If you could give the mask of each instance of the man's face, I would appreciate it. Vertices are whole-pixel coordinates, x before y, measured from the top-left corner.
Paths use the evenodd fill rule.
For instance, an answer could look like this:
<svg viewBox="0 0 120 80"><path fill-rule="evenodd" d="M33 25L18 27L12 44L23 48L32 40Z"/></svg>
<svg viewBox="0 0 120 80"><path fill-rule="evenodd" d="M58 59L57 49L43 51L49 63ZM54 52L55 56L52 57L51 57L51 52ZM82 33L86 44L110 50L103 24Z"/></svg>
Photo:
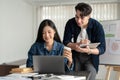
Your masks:
<svg viewBox="0 0 120 80"><path fill-rule="evenodd" d="M87 27L88 22L90 17L90 15L81 17L80 15L81 13L78 9L76 12L75 19L77 23L78 26L81 27Z"/></svg>

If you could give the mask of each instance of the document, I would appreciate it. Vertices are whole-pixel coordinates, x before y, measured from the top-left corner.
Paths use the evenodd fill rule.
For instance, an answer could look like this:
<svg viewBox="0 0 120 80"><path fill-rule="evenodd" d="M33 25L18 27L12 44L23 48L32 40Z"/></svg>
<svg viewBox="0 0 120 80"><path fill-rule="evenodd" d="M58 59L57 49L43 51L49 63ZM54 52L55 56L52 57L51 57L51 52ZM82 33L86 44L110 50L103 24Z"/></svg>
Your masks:
<svg viewBox="0 0 120 80"><path fill-rule="evenodd" d="M99 43L95 43L85 44L81 44L80 47L83 48L87 46L88 46L92 49L96 48L100 43L99 41Z"/></svg>
<svg viewBox="0 0 120 80"><path fill-rule="evenodd" d="M53 75L50 77L43 77L40 79L38 80L86 80L86 76L78 76L66 75Z"/></svg>
<svg viewBox="0 0 120 80"><path fill-rule="evenodd" d="M86 80L86 77L84 76L78 76L66 75L61 75L56 77L60 78L60 80Z"/></svg>
<svg viewBox="0 0 120 80"><path fill-rule="evenodd" d="M30 80L32 79L28 77L31 77L38 74L39 73L13 73L11 74L10 74L6 76L2 76L1 75L0 80Z"/></svg>
<svg viewBox="0 0 120 80"><path fill-rule="evenodd" d="M48 74L44 74L30 73L21 74L19 73L13 73L15 74L11 74L7 76L1 77L0 76L0 80L32 80L32 78L35 80L86 80L86 76L80 76L66 75L60 75Z"/></svg>

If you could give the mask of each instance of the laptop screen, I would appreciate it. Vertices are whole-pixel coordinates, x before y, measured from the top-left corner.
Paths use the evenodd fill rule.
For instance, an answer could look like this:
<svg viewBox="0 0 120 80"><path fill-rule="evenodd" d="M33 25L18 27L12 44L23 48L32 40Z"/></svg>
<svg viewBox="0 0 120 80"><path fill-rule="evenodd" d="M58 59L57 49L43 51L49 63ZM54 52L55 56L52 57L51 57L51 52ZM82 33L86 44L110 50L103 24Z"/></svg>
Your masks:
<svg viewBox="0 0 120 80"><path fill-rule="evenodd" d="M40 56L36 55L34 56L33 57L33 68L35 72L37 72L41 74L52 74L50 73L55 74L64 74L65 72L64 61L64 57L62 56Z"/></svg>

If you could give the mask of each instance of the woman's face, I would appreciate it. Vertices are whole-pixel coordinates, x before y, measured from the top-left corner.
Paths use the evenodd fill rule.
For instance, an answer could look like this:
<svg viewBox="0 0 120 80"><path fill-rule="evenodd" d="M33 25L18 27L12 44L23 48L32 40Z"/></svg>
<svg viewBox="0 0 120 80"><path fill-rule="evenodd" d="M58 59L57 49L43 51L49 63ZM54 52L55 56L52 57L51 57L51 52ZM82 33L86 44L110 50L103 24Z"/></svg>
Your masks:
<svg viewBox="0 0 120 80"><path fill-rule="evenodd" d="M43 30L43 38L45 42L49 43L53 42L54 38L55 30L54 32L54 28L53 30L50 26L45 26Z"/></svg>

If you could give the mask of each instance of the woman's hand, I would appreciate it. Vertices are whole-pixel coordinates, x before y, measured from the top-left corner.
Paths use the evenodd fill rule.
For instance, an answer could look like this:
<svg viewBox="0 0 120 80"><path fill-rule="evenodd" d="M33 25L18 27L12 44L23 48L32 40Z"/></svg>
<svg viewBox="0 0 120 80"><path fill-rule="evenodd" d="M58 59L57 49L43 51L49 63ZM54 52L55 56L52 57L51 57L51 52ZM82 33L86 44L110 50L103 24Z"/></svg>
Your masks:
<svg viewBox="0 0 120 80"><path fill-rule="evenodd" d="M68 66L70 67L72 63L73 59L72 58L72 52L68 50L64 49L63 56L67 58L68 60Z"/></svg>

